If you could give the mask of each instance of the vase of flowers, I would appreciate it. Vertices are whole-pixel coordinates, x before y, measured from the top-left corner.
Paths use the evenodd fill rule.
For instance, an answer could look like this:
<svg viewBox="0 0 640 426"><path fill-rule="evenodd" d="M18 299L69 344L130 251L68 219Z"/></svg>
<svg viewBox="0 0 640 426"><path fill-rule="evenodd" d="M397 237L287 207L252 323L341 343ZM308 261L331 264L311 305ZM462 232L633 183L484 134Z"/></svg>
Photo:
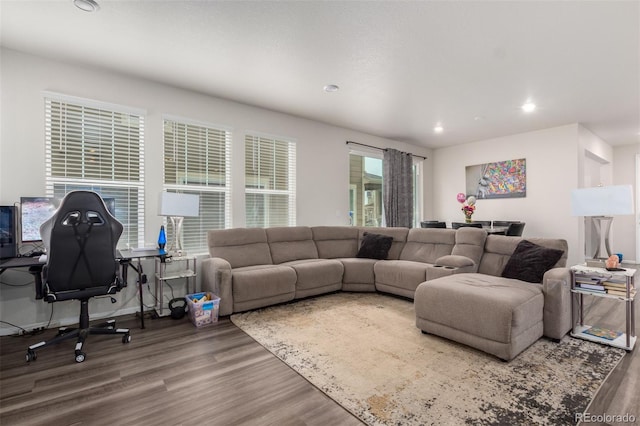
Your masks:
<svg viewBox="0 0 640 426"><path fill-rule="evenodd" d="M475 211L476 207L476 198L473 196L466 197L465 193L457 193L457 200L463 205L461 209L465 216L465 223L472 223L472 216Z"/></svg>

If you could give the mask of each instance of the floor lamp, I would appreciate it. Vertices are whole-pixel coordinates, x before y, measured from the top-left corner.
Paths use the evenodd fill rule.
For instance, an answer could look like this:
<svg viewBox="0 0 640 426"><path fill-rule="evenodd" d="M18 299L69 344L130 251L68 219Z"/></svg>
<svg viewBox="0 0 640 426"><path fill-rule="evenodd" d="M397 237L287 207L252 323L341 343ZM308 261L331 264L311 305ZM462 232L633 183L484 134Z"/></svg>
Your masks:
<svg viewBox="0 0 640 426"><path fill-rule="evenodd" d="M613 216L622 215L629 215L634 213L633 192L631 185L617 185L615 186L604 186L589 188L576 189L572 191L571 202L573 216L578 216L591 217L594 223L598 245L593 255L593 262L586 262L592 266L599 266L604 267L604 260L613 254L610 245L610 233ZM603 245L605 250L601 250ZM602 255L606 251L606 256Z"/></svg>
<svg viewBox="0 0 640 426"><path fill-rule="evenodd" d="M199 195L190 194L167 192L162 192L160 198L159 215L169 217L172 224L173 232L173 239L168 249L168 253L174 253L180 255L184 254L182 243L182 230L184 217L194 217L199 215Z"/></svg>

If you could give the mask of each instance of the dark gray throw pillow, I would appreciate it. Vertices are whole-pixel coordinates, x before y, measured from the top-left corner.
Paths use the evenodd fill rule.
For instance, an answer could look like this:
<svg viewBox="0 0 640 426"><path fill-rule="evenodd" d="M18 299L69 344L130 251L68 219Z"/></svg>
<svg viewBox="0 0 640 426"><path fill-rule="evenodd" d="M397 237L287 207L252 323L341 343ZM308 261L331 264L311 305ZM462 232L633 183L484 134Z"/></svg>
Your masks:
<svg viewBox="0 0 640 426"><path fill-rule="evenodd" d="M368 258L382 260L386 259L387 257L393 241L393 237L365 232L363 235L361 246L356 256L358 258Z"/></svg>
<svg viewBox="0 0 640 426"><path fill-rule="evenodd" d="M517 246L506 265L502 273L502 277L508 278L512 278L533 283L541 283L545 272L552 268L562 256L564 252L561 250L542 247L527 240L523 240Z"/></svg>

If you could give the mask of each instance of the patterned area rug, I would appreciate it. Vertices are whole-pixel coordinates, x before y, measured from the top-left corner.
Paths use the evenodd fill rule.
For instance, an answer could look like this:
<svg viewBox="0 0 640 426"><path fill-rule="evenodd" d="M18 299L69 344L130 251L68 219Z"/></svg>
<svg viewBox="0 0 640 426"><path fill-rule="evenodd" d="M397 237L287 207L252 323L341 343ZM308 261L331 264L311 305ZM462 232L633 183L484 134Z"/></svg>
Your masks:
<svg viewBox="0 0 640 426"><path fill-rule="evenodd" d="M232 322L338 403L369 425L488 424L575 424L575 414L584 412L600 385L624 355L625 351L589 342L566 337L558 344L542 338L509 363L465 346L437 337L423 334L416 328L413 302L375 293L337 293L231 316Z"/></svg>

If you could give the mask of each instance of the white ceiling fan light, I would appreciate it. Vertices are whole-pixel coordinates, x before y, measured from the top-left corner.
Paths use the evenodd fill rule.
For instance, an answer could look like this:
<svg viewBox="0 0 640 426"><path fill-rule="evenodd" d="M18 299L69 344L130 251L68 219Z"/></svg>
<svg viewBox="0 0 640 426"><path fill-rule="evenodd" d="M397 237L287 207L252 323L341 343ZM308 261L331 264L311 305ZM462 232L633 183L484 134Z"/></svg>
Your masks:
<svg viewBox="0 0 640 426"><path fill-rule="evenodd" d="M100 8L99 4L94 0L74 0L74 5L81 10L87 12L94 12L99 10Z"/></svg>

